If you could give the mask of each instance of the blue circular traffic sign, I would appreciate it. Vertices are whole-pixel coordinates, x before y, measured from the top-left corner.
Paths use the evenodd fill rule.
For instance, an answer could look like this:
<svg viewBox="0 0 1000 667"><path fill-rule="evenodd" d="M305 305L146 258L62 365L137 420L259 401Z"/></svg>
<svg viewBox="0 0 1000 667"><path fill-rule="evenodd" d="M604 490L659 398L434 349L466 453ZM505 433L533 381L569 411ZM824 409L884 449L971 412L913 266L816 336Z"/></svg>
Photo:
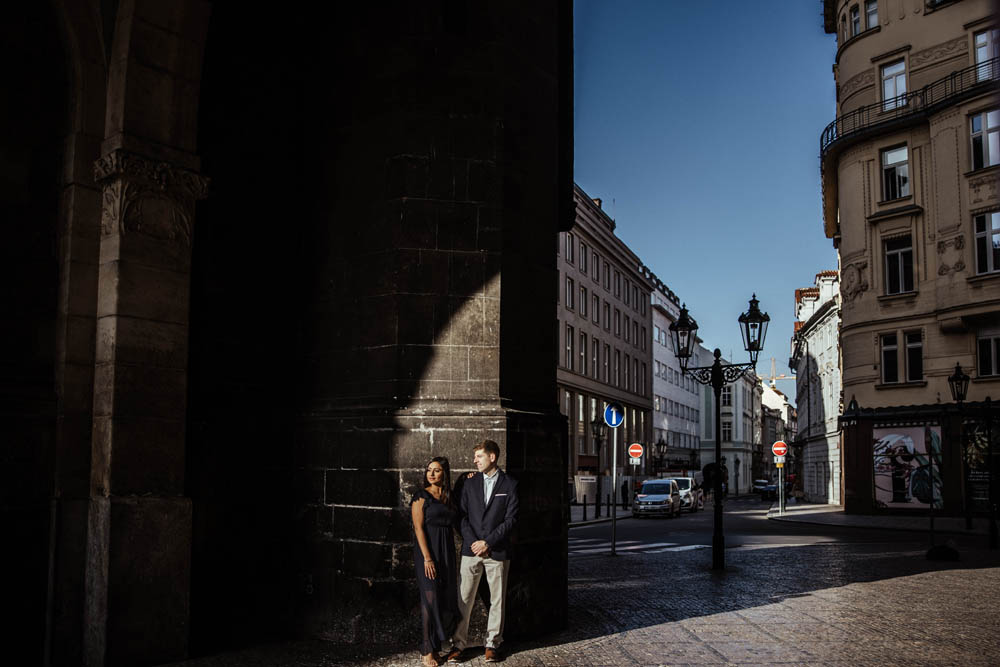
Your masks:
<svg viewBox="0 0 1000 667"><path fill-rule="evenodd" d="M612 402L607 405L604 412L604 419L606 424L613 428L617 428L623 423L625 415L625 410L621 404L616 402Z"/></svg>

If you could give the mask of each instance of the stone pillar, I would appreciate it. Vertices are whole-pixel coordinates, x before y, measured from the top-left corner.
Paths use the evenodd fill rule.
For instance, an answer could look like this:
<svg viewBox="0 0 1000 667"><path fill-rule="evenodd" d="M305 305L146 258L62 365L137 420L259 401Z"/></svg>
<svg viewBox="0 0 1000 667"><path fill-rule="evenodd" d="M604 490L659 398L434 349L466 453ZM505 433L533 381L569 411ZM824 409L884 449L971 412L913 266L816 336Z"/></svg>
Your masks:
<svg viewBox="0 0 1000 667"><path fill-rule="evenodd" d="M191 242L195 200L205 197L207 182L193 170L158 161L117 148L96 162L94 175L103 188L98 293L90 497L85 591L86 665L156 664L187 656L191 536L191 504L184 494L186 380Z"/></svg>

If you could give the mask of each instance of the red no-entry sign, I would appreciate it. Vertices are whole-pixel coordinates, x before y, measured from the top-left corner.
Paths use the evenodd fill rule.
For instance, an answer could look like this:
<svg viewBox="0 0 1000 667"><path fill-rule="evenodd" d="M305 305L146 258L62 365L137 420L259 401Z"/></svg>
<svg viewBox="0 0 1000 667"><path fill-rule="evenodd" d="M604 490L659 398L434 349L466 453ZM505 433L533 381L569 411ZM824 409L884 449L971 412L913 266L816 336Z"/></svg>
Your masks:
<svg viewBox="0 0 1000 667"><path fill-rule="evenodd" d="M772 446L772 451L775 456L784 456L787 454L788 448L785 442L781 441L776 441Z"/></svg>
<svg viewBox="0 0 1000 667"><path fill-rule="evenodd" d="M633 458L639 458L642 456L644 449L642 445L638 443L634 443L629 446L628 450L628 454Z"/></svg>

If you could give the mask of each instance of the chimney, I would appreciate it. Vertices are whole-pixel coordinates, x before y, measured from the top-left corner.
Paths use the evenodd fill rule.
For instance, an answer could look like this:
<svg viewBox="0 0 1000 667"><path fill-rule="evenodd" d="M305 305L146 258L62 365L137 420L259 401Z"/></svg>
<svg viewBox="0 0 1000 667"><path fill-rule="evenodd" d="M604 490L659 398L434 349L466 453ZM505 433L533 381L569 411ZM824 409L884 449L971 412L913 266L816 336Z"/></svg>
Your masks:
<svg viewBox="0 0 1000 667"><path fill-rule="evenodd" d="M602 207L602 200L599 198L593 198L594 203L596 204L599 209L603 208Z"/></svg>

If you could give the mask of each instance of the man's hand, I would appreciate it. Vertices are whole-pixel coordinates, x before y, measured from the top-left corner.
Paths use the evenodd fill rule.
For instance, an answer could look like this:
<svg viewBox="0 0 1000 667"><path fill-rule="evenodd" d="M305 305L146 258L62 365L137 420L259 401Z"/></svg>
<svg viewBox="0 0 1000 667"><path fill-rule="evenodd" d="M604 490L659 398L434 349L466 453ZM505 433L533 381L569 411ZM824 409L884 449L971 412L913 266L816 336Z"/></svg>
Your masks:
<svg viewBox="0 0 1000 667"><path fill-rule="evenodd" d="M477 556L484 557L489 554L489 547L484 540L479 540L472 543L470 546L471 551Z"/></svg>

